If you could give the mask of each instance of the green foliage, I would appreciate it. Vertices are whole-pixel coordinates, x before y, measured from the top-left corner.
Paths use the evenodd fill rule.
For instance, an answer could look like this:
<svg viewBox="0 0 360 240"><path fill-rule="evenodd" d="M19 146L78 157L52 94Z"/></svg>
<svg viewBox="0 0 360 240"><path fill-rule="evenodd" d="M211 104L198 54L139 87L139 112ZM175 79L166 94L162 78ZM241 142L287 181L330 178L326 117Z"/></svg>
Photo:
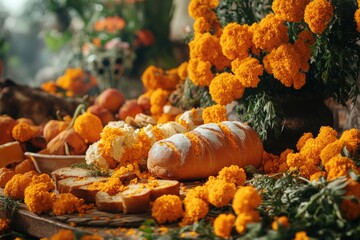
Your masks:
<svg viewBox="0 0 360 240"><path fill-rule="evenodd" d="M10 213L11 216L17 211L20 205L19 206L19 202L9 197L5 196L1 195L3 196L0 196L0 210L7 213Z"/></svg>
<svg viewBox="0 0 360 240"><path fill-rule="evenodd" d="M103 168L97 167L99 166L92 164L80 163L76 163L71 166L71 167L76 168L76 167L85 169L90 170L90 176L100 176L109 177L111 174L112 173L108 170Z"/></svg>

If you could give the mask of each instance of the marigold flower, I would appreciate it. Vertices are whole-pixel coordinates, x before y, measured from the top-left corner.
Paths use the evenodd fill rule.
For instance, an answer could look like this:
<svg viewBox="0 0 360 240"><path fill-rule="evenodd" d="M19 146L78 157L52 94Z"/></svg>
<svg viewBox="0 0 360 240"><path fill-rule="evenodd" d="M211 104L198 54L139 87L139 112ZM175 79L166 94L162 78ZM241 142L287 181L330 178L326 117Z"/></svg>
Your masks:
<svg viewBox="0 0 360 240"><path fill-rule="evenodd" d="M41 183L31 184L25 189L24 194L24 202L30 211L34 213L39 214L49 211L52 207L55 196L55 193L51 192L48 192L48 187L46 183L39 182Z"/></svg>
<svg viewBox="0 0 360 240"><path fill-rule="evenodd" d="M304 17L304 21L308 24L311 31L316 34L320 34L326 29L327 25L331 19L334 14L333 9L333 7L330 1L326 0L314 0L307 5L305 9Z"/></svg>
<svg viewBox="0 0 360 240"><path fill-rule="evenodd" d="M323 178L324 177L326 177L326 172L322 171L319 171L314 173L310 176L309 180L312 181L318 181L322 175Z"/></svg>
<svg viewBox="0 0 360 240"><path fill-rule="evenodd" d="M188 12L191 17L195 18L195 19L200 17L207 16L212 10L213 9L217 7L219 3L219 0L191 0L188 6Z"/></svg>
<svg viewBox="0 0 360 240"><path fill-rule="evenodd" d="M339 139L327 145L321 150L320 154L320 158L323 165L324 165L332 158L337 155L341 153L342 150L346 145L345 141L343 141Z"/></svg>
<svg viewBox="0 0 360 240"><path fill-rule="evenodd" d="M196 58L200 58L200 60L204 61L208 61L212 64L214 64L219 57L224 56L222 52L222 51L219 38L209 33L203 33L205 34L200 34L195 37L189 44L190 55L190 59Z"/></svg>
<svg viewBox="0 0 360 240"><path fill-rule="evenodd" d="M241 84L245 87L249 87L256 88L261 79L258 77L263 75L263 67L260 63L258 59L250 57L248 57L242 60L238 58L233 61L232 60L231 66L232 70L236 77L240 80Z"/></svg>
<svg viewBox="0 0 360 240"><path fill-rule="evenodd" d="M195 188L189 189L184 200L184 202L185 204L187 200L195 198L199 198L205 202L208 202L208 190L206 186L196 186Z"/></svg>
<svg viewBox="0 0 360 240"><path fill-rule="evenodd" d="M125 26L126 24L124 19L116 16L117 17L108 17L104 19L102 19L96 22L94 26L95 31L106 31L110 33L114 33L117 31L122 30Z"/></svg>
<svg viewBox="0 0 360 240"><path fill-rule="evenodd" d="M289 225L289 221L287 217L286 216L282 216L280 217L276 217L272 223L272 225L271 226L273 230L277 231L279 229L279 225L283 227L283 228L287 228Z"/></svg>
<svg viewBox="0 0 360 240"><path fill-rule="evenodd" d="M285 21L292 22L300 22L304 16L304 13L306 5L309 4L310 0L274 0L272 4L272 8L276 15L281 19Z"/></svg>
<svg viewBox="0 0 360 240"><path fill-rule="evenodd" d="M296 51L293 45L289 43L285 43L287 44L283 44L277 48L272 50L269 54L265 56L263 60L265 69L268 73L273 74L275 78L279 80L283 84L287 87L291 87L298 80L301 75L299 71L301 67L301 63L299 54ZM299 89L300 86L296 85L296 89Z"/></svg>
<svg viewBox="0 0 360 240"><path fill-rule="evenodd" d="M235 22L234 23L230 23L226 25L220 38L220 46L221 44L223 54L229 59L233 60L237 58L242 59L246 58L248 56L248 52L252 44L252 34L248 32L249 25L241 25Z"/></svg>
<svg viewBox="0 0 360 240"><path fill-rule="evenodd" d="M216 207L222 207L228 204L234 197L234 195L236 191L236 187L234 183L226 182L226 181L222 179L218 179L207 186L208 190L208 197L209 203L210 203Z"/></svg>
<svg viewBox="0 0 360 240"><path fill-rule="evenodd" d="M75 131L76 132L88 143L93 143L99 140L100 139L100 135L103 129L103 126L100 118L94 114L93 114L89 112L85 112L76 118L73 127Z"/></svg>
<svg viewBox="0 0 360 240"><path fill-rule="evenodd" d="M152 209L152 217L154 217L159 224L162 224L168 222L173 222L177 220L183 216L183 213L182 202L178 196L174 195L163 195L156 199L153 204Z"/></svg>
<svg viewBox="0 0 360 240"><path fill-rule="evenodd" d="M158 68L152 65L149 65L145 70L142 75L141 79L145 89L149 91L161 88L165 90L172 90L176 89L176 85L180 82L180 78L179 78L177 69L172 69L166 70L166 71L160 68Z"/></svg>
<svg viewBox="0 0 360 240"><path fill-rule="evenodd" d="M53 94L55 94L57 91L58 87L55 82L51 81L47 81L47 82L42 83L40 87L43 91Z"/></svg>
<svg viewBox="0 0 360 240"><path fill-rule="evenodd" d="M228 120L227 119L226 107L225 106L216 104L216 105L211 106L204 109L202 113L202 117L204 121L204 123L216 123L224 121Z"/></svg>
<svg viewBox="0 0 360 240"><path fill-rule="evenodd" d="M232 102L233 101L238 99L241 98L244 92L244 88L237 77L231 73L223 72L216 76L211 82L209 86L209 91L211 96L215 102L221 105L225 105Z"/></svg>
<svg viewBox="0 0 360 240"><path fill-rule="evenodd" d="M158 117L163 113L163 106L168 102L168 98L170 94L170 92L162 89L160 88L159 88L152 92L152 93L150 97L150 104L151 106L150 111L153 116Z"/></svg>
<svg viewBox="0 0 360 240"><path fill-rule="evenodd" d="M79 210L81 206L84 202L84 200L77 197L70 193L62 193L57 195L56 194L56 199L54 199L52 210L55 215L57 216L66 214L70 214Z"/></svg>
<svg viewBox="0 0 360 240"><path fill-rule="evenodd" d="M217 178L225 181L230 183L234 183L237 186L242 186L245 184L246 178L246 174L243 168L241 168L237 165L232 165L228 167L225 167L221 170L219 172Z"/></svg>
<svg viewBox="0 0 360 240"><path fill-rule="evenodd" d="M260 48L261 49L269 52L273 49L276 48L282 44L288 42L288 29L283 23L283 21L278 18L273 14L269 14L261 20L259 24L254 25L253 30L253 36L252 40L256 48Z"/></svg>
<svg viewBox="0 0 360 240"><path fill-rule="evenodd" d="M12 136L16 141L23 142L29 141L31 139L39 135L39 129L37 126L24 122L19 122L21 123L17 123L12 129Z"/></svg>
<svg viewBox="0 0 360 240"><path fill-rule="evenodd" d="M227 238L230 237L231 232L233 225L235 221L235 216L232 214L221 214L217 216L213 224L214 228L214 231L215 235L223 238Z"/></svg>
<svg viewBox="0 0 360 240"><path fill-rule="evenodd" d="M304 231L299 231L301 232L296 232L294 240L310 240L310 238L308 237L306 232Z"/></svg>
<svg viewBox="0 0 360 240"><path fill-rule="evenodd" d="M356 181L352 180L347 186L346 189L347 191L346 196L352 196L356 198L357 198L358 202L356 202L351 199L343 199L342 203L341 204L341 210L342 214L346 219L350 220L354 220L359 218L360 216L360 183Z"/></svg>
<svg viewBox="0 0 360 240"><path fill-rule="evenodd" d="M266 174L277 173L278 171L280 162L279 161L279 156L276 155L271 153L266 153L268 152L264 151L263 154L262 168L263 170Z"/></svg>
<svg viewBox="0 0 360 240"><path fill-rule="evenodd" d="M260 216L258 211L253 210L249 210L249 211L242 212L239 214L237 216L235 223L235 227L238 233L242 234L245 233L247 224L260 221Z"/></svg>
<svg viewBox="0 0 360 240"><path fill-rule="evenodd" d="M232 205L234 212L238 215L241 213L245 212L250 211L258 207L261 203L261 197L257 190L252 186L242 186L235 193Z"/></svg>
<svg viewBox="0 0 360 240"><path fill-rule="evenodd" d="M24 198L24 194L25 190L30 184L32 180L33 179L29 176L24 174L15 174L7 184L5 185L4 192L5 195L17 200L20 200Z"/></svg>
<svg viewBox="0 0 360 240"><path fill-rule="evenodd" d="M188 198L186 199L188 200L184 201L185 209L184 215L182 220L180 224L182 226L189 224L191 224L198 221L206 216L209 210L209 204L203 200L199 198Z"/></svg>
<svg viewBox="0 0 360 240"><path fill-rule="evenodd" d="M193 22L194 34L203 34L207 32L210 32L211 28L211 24L203 17L199 17L198 19L197 17L194 23Z"/></svg>
<svg viewBox="0 0 360 240"><path fill-rule="evenodd" d="M346 130L343 132L340 138L340 140L342 140L346 142L347 144L347 150L351 152L351 153L355 153L360 144L360 130L355 128L351 128L353 129Z"/></svg>
<svg viewBox="0 0 360 240"><path fill-rule="evenodd" d="M61 76L56 80L56 84L60 87L66 90L71 95L82 94L86 93L89 89L95 86L96 86L96 79L83 71L82 69L78 68L70 68L66 69L65 74Z"/></svg>
<svg viewBox="0 0 360 240"><path fill-rule="evenodd" d="M58 232L51 236L50 240L75 240L76 238L75 239L75 234L70 230L64 229L60 229Z"/></svg>
<svg viewBox="0 0 360 240"><path fill-rule="evenodd" d="M327 180L332 180L339 177L343 176L347 176L350 169L355 170L358 174L360 169L356 166L354 161L348 157L344 157L339 154L331 158L325 165L325 169L327 172Z"/></svg>
<svg viewBox="0 0 360 240"><path fill-rule="evenodd" d="M197 86L209 86L209 85L212 80L214 76L211 70L211 63L207 61L202 61L198 58L191 58L189 62L188 68L188 72L190 80Z"/></svg>

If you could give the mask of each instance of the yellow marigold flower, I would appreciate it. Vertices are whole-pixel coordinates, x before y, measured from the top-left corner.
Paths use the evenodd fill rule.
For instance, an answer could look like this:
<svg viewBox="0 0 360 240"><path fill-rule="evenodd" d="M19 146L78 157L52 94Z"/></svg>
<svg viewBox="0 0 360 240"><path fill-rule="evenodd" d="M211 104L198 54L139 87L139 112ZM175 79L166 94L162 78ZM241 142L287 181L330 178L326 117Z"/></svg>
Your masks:
<svg viewBox="0 0 360 240"><path fill-rule="evenodd" d="M309 61L311 57L311 54L310 45L309 45L304 41L300 39L299 39L294 43L294 47L300 58L300 67L302 71L307 72L309 69Z"/></svg>
<svg viewBox="0 0 360 240"><path fill-rule="evenodd" d="M24 174L15 174L7 184L5 185L4 192L5 195L17 200L20 200L24 198L24 194L25 190L30 184L32 180L33 179L29 176Z"/></svg>
<svg viewBox="0 0 360 240"><path fill-rule="evenodd" d="M234 183L237 186L241 186L245 184L246 178L246 174L243 168L241 168L237 165L232 165L228 167L225 167L221 170L220 170L218 175L217 178L225 181L230 183Z"/></svg>
<svg viewBox="0 0 360 240"><path fill-rule="evenodd" d="M360 32L360 7L355 11L354 18L357 25L357 31Z"/></svg>
<svg viewBox="0 0 360 240"><path fill-rule="evenodd" d="M10 222L11 222L10 219L0 219L0 233L2 233L9 228Z"/></svg>
<svg viewBox="0 0 360 240"><path fill-rule="evenodd" d="M311 1L309 0L274 0L272 4L272 8L276 15L281 19L285 21L292 22L300 22L304 16L304 13L306 5Z"/></svg>
<svg viewBox="0 0 360 240"><path fill-rule="evenodd" d="M219 214L214 221L213 225L214 227L214 231L215 235L223 238L227 238L230 237L231 232L233 225L235 221L235 216L232 214Z"/></svg>
<svg viewBox="0 0 360 240"><path fill-rule="evenodd" d="M188 6L188 12L191 17L196 18L205 16L219 5L219 0L191 0Z"/></svg>
<svg viewBox="0 0 360 240"><path fill-rule="evenodd" d="M277 156L274 154L268 153L264 151L263 154L262 168L265 173L267 174L276 173L278 172L279 164L279 156Z"/></svg>
<svg viewBox="0 0 360 240"><path fill-rule="evenodd" d="M224 121L228 120L227 119L226 107L225 106L216 104L216 105L211 106L204 109L202 113L202 117L204 121L204 123L216 123Z"/></svg>
<svg viewBox="0 0 360 240"><path fill-rule="evenodd" d="M213 64L215 63L217 58L223 55L221 47L219 38L209 33L206 33L198 35L189 43L189 49L190 59L196 58L200 58L203 61L208 61Z"/></svg>
<svg viewBox="0 0 360 240"><path fill-rule="evenodd" d="M190 58L188 68L188 72L190 80L192 81L194 85L199 86L209 86L209 85L212 80L214 76L211 70L211 63L208 61L202 61L198 58Z"/></svg>
<svg viewBox="0 0 360 240"><path fill-rule="evenodd" d="M347 176L350 169L355 170L358 174L360 169L356 166L354 161L348 157L344 157L340 155L336 155L328 161L325 165L325 169L327 172L327 180L332 180L342 176Z"/></svg>
<svg viewBox="0 0 360 240"><path fill-rule="evenodd" d="M311 31L316 34L321 34L326 28L328 23L331 19L334 14L333 9L333 7L330 1L326 0L314 0L307 5L305 9L304 17L304 21L308 24Z"/></svg>
<svg viewBox="0 0 360 240"><path fill-rule="evenodd" d="M252 34L248 32L249 25L241 25L235 22L234 23L230 23L226 25L220 38L220 46L221 44L223 54L229 59L233 60L237 58L242 59L246 58L248 56L248 52L252 44Z"/></svg>
<svg viewBox="0 0 360 240"><path fill-rule="evenodd" d="M58 87L55 82L51 81L46 82L42 83L40 87L42 90L52 94L55 94L57 91Z"/></svg>
<svg viewBox="0 0 360 240"><path fill-rule="evenodd" d="M347 186L346 189L347 191L346 196L352 196L357 198L358 202L355 202L351 199L343 199L342 203L341 204L341 210L342 214L346 219L350 220L354 220L359 218L360 216L360 183L356 181L352 180Z"/></svg>
<svg viewBox="0 0 360 240"><path fill-rule="evenodd" d="M233 101L238 99L241 98L244 92L244 88L236 77L236 76L230 73L224 72L216 76L211 82L209 86L209 91L212 98L215 102L221 105L225 105L232 102Z"/></svg>
<svg viewBox="0 0 360 240"><path fill-rule="evenodd" d="M259 24L253 26L253 36L252 40L256 48L259 48L268 52L284 43L288 42L288 29L283 23L283 21L278 18L273 14L269 14L261 20Z"/></svg>
<svg viewBox="0 0 360 240"><path fill-rule="evenodd" d="M211 24L203 17L198 17L193 24L194 32L194 34L202 34L208 32L210 32L211 28Z"/></svg>
<svg viewBox="0 0 360 240"><path fill-rule="evenodd" d="M46 188L45 189L46 191L50 191L55 189L55 186L52 178L47 174L43 173L44 174L36 175L32 176L32 180L30 184L30 185L34 185L40 183L44 183Z"/></svg>
<svg viewBox="0 0 360 240"><path fill-rule="evenodd" d="M310 181L318 181L321 176L326 177L326 172L322 171L319 171L314 173L310 176L309 180L310 178Z"/></svg>
<svg viewBox="0 0 360 240"><path fill-rule="evenodd" d="M319 133L315 139L318 145L320 145L319 149L320 147L322 150L325 146L337 140L338 133L332 127L328 126L324 126L320 127Z"/></svg>
<svg viewBox="0 0 360 240"><path fill-rule="evenodd" d="M281 227L286 228L289 226L289 222L287 217L286 216L282 216L280 217L276 217L272 223L272 225L271 226L273 230L277 231L279 228L279 226L283 226Z"/></svg>
<svg viewBox="0 0 360 240"><path fill-rule="evenodd" d="M298 169L301 166L306 162L306 158L303 154L299 153L291 153L287 155L287 165L289 166L290 170Z"/></svg>
<svg viewBox="0 0 360 240"><path fill-rule="evenodd" d="M88 143L92 143L96 142L100 139L100 135L103 129L103 126L100 118L94 114L93 114L89 112L85 112L76 118L73 127L75 131L76 132Z"/></svg>
<svg viewBox="0 0 360 240"><path fill-rule="evenodd" d="M360 130L355 128L351 128L353 129L346 130L343 132L340 138L340 140L342 140L346 142L347 144L348 149L346 149L352 153L355 153L360 144Z"/></svg>
<svg viewBox="0 0 360 240"><path fill-rule="evenodd" d="M156 118L160 117L160 116L163 112L163 108L166 103L168 102L168 98L170 94L170 92L169 91L159 88L152 92L152 93L150 97L150 106L151 104L150 110L151 114Z"/></svg>
<svg viewBox="0 0 360 240"><path fill-rule="evenodd" d="M31 184L25 189L24 194L24 202L30 211L34 213L39 214L49 211L52 207L55 196L55 194L56 193L48 192L48 187L46 183L39 183L35 184Z"/></svg>
<svg viewBox="0 0 360 240"><path fill-rule="evenodd" d="M306 232L304 231L299 231L301 232L297 232L295 235L295 236L294 240L310 240L310 238L308 237Z"/></svg>
<svg viewBox="0 0 360 240"><path fill-rule="evenodd" d="M346 146L346 143L344 141L340 140L337 140L327 145L321 150L320 154L320 158L323 165L324 165L333 157L341 153L342 149Z"/></svg>
<svg viewBox="0 0 360 240"><path fill-rule="evenodd" d="M306 133L304 133L299 139L297 142L296 147L296 148L299 152L305 144L308 139L313 138L313 134L310 132Z"/></svg>
<svg viewBox="0 0 360 240"><path fill-rule="evenodd" d="M240 80L241 84L245 87L251 87L256 88L261 79L258 77L263 75L263 67L261 63L260 63L258 59L250 57L248 57L242 60L238 58L233 61L232 60L231 66L232 70L236 77Z"/></svg>
<svg viewBox="0 0 360 240"><path fill-rule="evenodd" d="M79 210L81 205L84 203L84 200L82 199L77 198L77 197L70 193L62 193L57 195L55 200L54 200L52 209L53 213L57 216L66 214L70 214Z"/></svg>
<svg viewBox="0 0 360 240"><path fill-rule="evenodd" d="M151 91L149 90L154 90L158 88L161 88L167 90L173 90L177 87L176 86L180 81L180 79L178 75L177 69L172 69L166 70L166 71L160 68L158 68L152 65L149 65L145 70L142 75L141 79L144 86L146 90Z"/></svg>
<svg viewBox="0 0 360 240"><path fill-rule="evenodd" d="M16 141L23 142L29 141L31 139L39 135L39 129L37 126L29 124L30 123L24 122L19 122L21 123L17 123L12 129L12 136Z"/></svg>
<svg viewBox="0 0 360 240"><path fill-rule="evenodd" d="M275 78L279 80L283 84L287 87L291 87L294 83L300 77L299 72L301 67L300 56L296 51L293 45L289 43L285 43L287 44L283 44L277 48L272 50L269 54L265 56L263 60L265 69L268 73L273 74Z"/></svg>
<svg viewBox="0 0 360 240"><path fill-rule="evenodd" d="M234 183L226 182L225 180L221 179L217 179L216 181L212 182L213 183L207 186L209 194L208 193L208 197L209 203L210 203L216 207L222 207L227 205L233 198L236 191L236 187Z"/></svg>
<svg viewBox="0 0 360 240"><path fill-rule="evenodd" d="M257 190L252 186L241 186L236 192L233 200L232 207L234 211L237 215L244 212L250 211L258 207L261 203L261 197Z"/></svg>
<svg viewBox="0 0 360 240"><path fill-rule="evenodd" d="M237 216L235 223L235 227L238 233L242 234L245 233L247 225L247 224L257 222L261 221L260 220L260 216L258 211L253 210L249 210L249 211L242 212L239 214Z"/></svg>
<svg viewBox="0 0 360 240"><path fill-rule="evenodd" d="M199 198L188 198L187 201L184 201L185 209L184 216L180 224L182 226L189 224L191 224L198 221L206 216L209 210L209 204L203 200Z"/></svg>
<svg viewBox="0 0 360 240"><path fill-rule="evenodd" d="M154 217L159 224L162 224L168 222L173 222L177 220L183 216L183 213L182 202L178 196L174 195L163 195L155 200L152 207L152 217Z"/></svg>
<svg viewBox="0 0 360 240"><path fill-rule="evenodd" d="M185 80L187 78L188 74L187 67L188 69L188 62L186 61L184 62L178 66L178 75L180 79Z"/></svg>

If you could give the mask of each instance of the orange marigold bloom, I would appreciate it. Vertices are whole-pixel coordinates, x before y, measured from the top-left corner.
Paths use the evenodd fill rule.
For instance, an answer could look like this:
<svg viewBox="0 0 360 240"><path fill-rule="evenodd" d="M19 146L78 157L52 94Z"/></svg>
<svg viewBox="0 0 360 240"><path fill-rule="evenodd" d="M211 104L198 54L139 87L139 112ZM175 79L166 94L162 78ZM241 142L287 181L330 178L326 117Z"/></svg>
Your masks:
<svg viewBox="0 0 360 240"><path fill-rule="evenodd" d="M317 180L315 181L319 180L319 179L321 176L326 177L326 172L322 171L319 171L314 173L310 176L309 180L310 178L310 181L314 181Z"/></svg>
<svg viewBox="0 0 360 240"><path fill-rule="evenodd" d="M78 211L81 209L81 205L83 205L84 201L83 199L80 199L70 193L62 193L57 195L55 200L54 200L52 209L53 213L57 216L66 214L70 214L74 212Z"/></svg>
<svg viewBox="0 0 360 240"><path fill-rule="evenodd" d="M357 25L357 31L360 32L360 7L355 11L354 18Z"/></svg>
<svg viewBox="0 0 360 240"><path fill-rule="evenodd" d="M300 39L299 39L294 43L294 47L300 58L300 63L301 67L300 67L302 71L307 72L309 69L309 61L311 57L311 54L310 45L309 45L304 41Z"/></svg>
<svg viewBox="0 0 360 240"><path fill-rule="evenodd" d="M188 12L191 17L196 18L203 17L209 14L209 13L213 11L211 10L217 7L219 3L219 0L191 0L188 6Z"/></svg>
<svg viewBox="0 0 360 240"><path fill-rule="evenodd" d="M333 7L330 1L326 0L314 0L307 5L305 9L304 17L304 21L308 24L311 31L316 34L321 34L326 28L328 23L331 19L334 14L333 9Z"/></svg>
<svg viewBox="0 0 360 240"><path fill-rule="evenodd" d="M320 154L320 158L323 165L324 165L332 158L337 155L341 153L342 150L346 145L345 141L339 140L337 140L327 145L321 150Z"/></svg>
<svg viewBox="0 0 360 240"><path fill-rule="evenodd" d="M184 225L191 224L198 221L206 216L209 210L209 204L203 200L199 198L188 198L186 199L188 200L184 201L185 209L184 216L180 224L180 225Z"/></svg>
<svg viewBox="0 0 360 240"><path fill-rule="evenodd" d="M242 212L239 214L238 215L235 222L235 227L238 233L242 234L245 233L247 224L260 221L260 216L258 211L253 210L249 210L249 211Z"/></svg>
<svg viewBox="0 0 360 240"><path fill-rule="evenodd" d="M173 222L177 220L183 216L183 212L182 203L179 197L180 196L172 195L163 195L156 199L153 204L152 209L152 217L154 217L159 224L162 224L168 222Z"/></svg>
<svg viewBox="0 0 360 240"><path fill-rule="evenodd" d="M241 84L239 80L236 76L230 73L224 72L225 73L221 73L214 78L211 82L209 86L209 92L211 96L215 102L221 105L225 105L232 102L233 101L238 99L241 98L244 92L244 88Z"/></svg>
<svg viewBox="0 0 360 240"><path fill-rule="evenodd" d="M10 222L11 222L10 219L0 219L0 233L2 233L9 228Z"/></svg>
<svg viewBox="0 0 360 240"><path fill-rule="evenodd" d="M210 83L214 77L214 75L211 70L211 63L208 61L202 61L198 58L191 58L189 62L188 69L188 71L189 77L193 84L197 86L209 86Z"/></svg>
<svg viewBox="0 0 360 240"><path fill-rule="evenodd" d="M233 61L232 60L231 66L232 70L237 78L240 80L241 84L245 87L251 87L256 88L261 79L258 77L263 75L263 67L261 63L260 63L258 59L250 57L248 57L242 60L238 58Z"/></svg>
<svg viewBox="0 0 360 240"><path fill-rule="evenodd" d="M285 21L292 22L300 22L303 18L306 5L309 4L310 0L274 0L272 4L272 8L276 15L281 19Z"/></svg>
<svg viewBox="0 0 360 240"><path fill-rule="evenodd" d="M354 220L359 218L360 216L360 183L356 181L352 180L347 186L346 189L347 191L346 196L352 196L356 198L357 198L358 202L355 202L351 199L343 199L342 203L341 204L341 210L342 214L346 219L350 220Z"/></svg>
<svg viewBox="0 0 360 240"><path fill-rule="evenodd" d="M221 171L220 169L219 173L217 177L219 179L221 179L227 182L236 184L236 186L242 186L245 184L246 178L246 174L243 168L241 168L237 165L232 165L228 167L224 167Z"/></svg>
<svg viewBox="0 0 360 240"><path fill-rule="evenodd" d="M151 107L150 110L151 114L157 118L163 113L163 108L166 104L168 102L168 98L170 94L170 92L162 89L160 88L159 88L152 92L152 93L150 97L150 103Z"/></svg>
<svg viewBox="0 0 360 240"><path fill-rule="evenodd" d="M100 135L103 129L103 126L101 121L99 117L89 112L85 112L76 118L73 127L75 131L76 132L88 143L93 143L99 140L100 140Z"/></svg>
<svg viewBox="0 0 360 240"><path fill-rule="evenodd" d="M278 18L273 14L269 14L261 20L259 24L254 25L253 30L253 38L252 40L256 47L269 52L273 49L287 42L288 42L288 29L283 23L283 21Z"/></svg>
<svg viewBox="0 0 360 240"><path fill-rule="evenodd" d="M340 138L340 140L346 141L348 149L346 149L352 153L355 153L360 144L360 130L355 128L353 128L343 132Z"/></svg>
<svg viewBox="0 0 360 240"><path fill-rule="evenodd" d="M275 156L277 155L270 153L266 153L268 152L264 151L263 154L262 168L265 173L269 174L273 173L277 173L278 172L279 164L279 156Z"/></svg>
<svg viewBox="0 0 360 240"><path fill-rule="evenodd" d="M257 190L252 186L241 186L236 192L233 200L232 207L235 213L238 215L241 213L254 210L256 208L261 204L261 197Z"/></svg>
<svg viewBox="0 0 360 240"><path fill-rule="evenodd" d="M203 185L204 186L196 186L195 188L189 189L184 200L184 202L188 201L190 199L196 198L200 198L202 200L207 203L208 201L208 191L207 187Z"/></svg>
<svg viewBox="0 0 360 240"><path fill-rule="evenodd" d="M241 25L235 22L234 23L230 23L226 25L220 38L220 46L221 44L223 54L229 59L233 60L237 58L242 59L246 58L248 56L248 52L252 44L251 40L252 34L248 31L249 25Z"/></svg>
<svg viewBox="0 0 360 240"><path fill-rule="evenodd" d="M306 133L304 133L299 139L297 142L296 147L296 148L299 152L305 144L308 139L313 138L313 134L310 132Z"/></svg>
<svg viewBox="0 0 360 240"><path fill-rule="evenodd" d="M227 119L226 107L225 106L216 104L216 105L211 106L204 109L202 113L202 117L204 121L204 123L216 123L224 121L228 120Z"/></svg>
<svg viewBox="0 0 360 240"><path fill-rule="evenodd" d="M58 232L51 236L50 240L75 240L76 238L75 239L75 234L70 230L64 229L59 230Z"/></svg>
<svg viewBox="0 0 360 240"><path fill-rule="evenodd" d="M117 31L122 30L125 26L126 24L124 19L120 17L108 17L104 19L102 19L100 20L95 23L94 28L97 31L106 31L110 33L114 33Z"/></svg>
<svg viewBox="0 0 360 240"><path fill-rule="evenodd" d="M354 161L348 157L344 157L340 155L336 155L328 161L325 165L325 169L327 172L327 180L332 180L342 176L347 176L350 169L355 170L358 174L360 169L356 166Z"/></svg>
<svg viewBox="0 0 360 240"><path fill-rule="evenodd" d="M15 174L7 184L5 185L4 192L5 195L17 200L20 200L24 198L24 193L25 189L29 186L32 180L32 179L30 176L21 174Z"/></svg>
<svg viewBox="0 0 360 240"><path fill-rule="evenodd" d="M299 231L301 232L297 232L295 235L295 236L294 240L310 240L310 238L308 237L306 232L304 231Z"/></svg>
<svg viewBox="0 0 360 240"><path fill-rule="evenodd" d="M57 92L58 87L55 82L51 81L47 81L49 82L45 82L41 84L40 88L45 91L49 93L54 94Z"/></svg>
<svg viewBox="0 0 360 240"><path fill-rule="evenodd" d="M293 45L289 43L286 43L273 50L267 55L263 58L265 70L269 73L273 74L275 78L279 80L283 84L287 87L291 87L293 85L298 89L303 86L295 86L295 83L299 78L302 73L299 73L301 66L300 56L296 51ZM304 81L303 85L306 83Z"/></svg>
<svg viewBox="0 0 360 240"><path fill-rule="evenodd" d="M198 17L200 18L196 18L195 22L193 24L194 32L195 36L197 34L203 34L207 32L210 32L211 28L211 24L203 17Z"/></svg>
<svg viewBox="0 0 360 240"><path fill-rule="evenodd" d="M142 75L141 79L144 86L148 91L158 89L156 88L161 88L167 90L173 90L175 89L177 84L180 82L180 78L179 78L177 69L173 69L165 70L156 67L152 65L150 65L150 66L146 68Z"/></svg>
<svg viewBox="0 0 360 240"><path fill-rule="evenodd" d="M277 231L279 229L279 225L285 228L287 228L289 226L289 222L287 217L286 216L282 216L280 217L276 217L272 223L271 227L272 227L273 230Z"/></svg>
<svg viewBox="0 0 360 240"><path fill-rule="evenodd" d="M221 47L219 38L209 33L206 33L198 35L189 43L189 49L190 59L196 58L200 58L203 61L208 61L213 64L215 63L217 58L223 55Z"/></svg>
<svg viewBox="0 0 360 240"><path fill-rule="evenodd" d="M208 197L209 203L210 203L216 207L222 207L227 205L233 198L236 191L236 187L234 183L231 183L226 181L222 179L217 179L207 186L208 190Z"/></svg>
<svg viewBox="0 0 360 240"><path fill-rule="evenodd" d="M36 184L31 184L25 189L24 194L24 202L30 211L34 213L39 214L49 211L52 207L55 196L55 193L51 192L48 192L48 187L46 183L41 182Z"/></svg>
<svg viewBox="0 0 360 240"><path fill-rule="evenodd" d="M213 224L214 228L214 231L215 235L223 238L227 238L230 236L233 225L235 221L235 216L232 214L221 214L217 216Z"/></svg>
<svg viewBox="0 0 360 240"><path fill-rule="evenodd" d="M12 129L12 136L16 141L23 142L29 141L31 139L37 136L40 132L39 128L34 125L24 122L19 122L21 123L17 123Z"/></svg>

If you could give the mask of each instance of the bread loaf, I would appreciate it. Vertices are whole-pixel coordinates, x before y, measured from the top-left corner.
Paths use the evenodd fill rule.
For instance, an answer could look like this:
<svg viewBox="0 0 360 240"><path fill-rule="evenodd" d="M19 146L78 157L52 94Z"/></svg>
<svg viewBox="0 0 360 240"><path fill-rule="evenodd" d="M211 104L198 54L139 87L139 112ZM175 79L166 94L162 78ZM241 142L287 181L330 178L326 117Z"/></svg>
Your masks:
<svg viewBox="0 0 360 240"><path fill-rule="evenodd" d="M149 152L147 163L148 170L157 177L168 179L184 180L199 179L206 178L212 175L216 175L224 166L236 165L243 167L250 165L258 167L261 163L263 152L263 144L254 129L238 121L225 121L220 123L214 123L204 124L186 133L180 134L176 134L166 139L160 140L153 145Z"/></svg>

